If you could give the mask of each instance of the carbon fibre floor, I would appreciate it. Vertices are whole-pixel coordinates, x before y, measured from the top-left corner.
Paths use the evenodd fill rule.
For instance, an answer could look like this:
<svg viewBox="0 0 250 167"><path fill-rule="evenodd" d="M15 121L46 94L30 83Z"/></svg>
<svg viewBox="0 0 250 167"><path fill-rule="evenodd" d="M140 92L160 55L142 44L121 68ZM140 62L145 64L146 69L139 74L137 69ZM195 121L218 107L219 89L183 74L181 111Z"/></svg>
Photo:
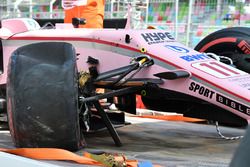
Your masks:
<svg viewBox="0 0 250 167"><path fill-rule="evenodd" d="M234 152L240 141L234 141L221 139L217 134L215 126L209 125L190 123L183 122L161 121L150 119L131 117L126 117L126 120L133 124L117 129L117 130L121 138L123 145L122 147L116 147L113 142L107 131L106 131L85 135L87 147L77 152L78 155L85 151L101 150L108 152L117 152L124 153L129 159L147 160L165 167L228 167ZM0 147L7 148L12 148L14 147L8 131L0 131ZM226 127L220 127L223 134L227 136L244 135L245 130L243 129L230 128ZM83 166L81 165L68 162L47 161L45 162L63 166Z"/></svg>

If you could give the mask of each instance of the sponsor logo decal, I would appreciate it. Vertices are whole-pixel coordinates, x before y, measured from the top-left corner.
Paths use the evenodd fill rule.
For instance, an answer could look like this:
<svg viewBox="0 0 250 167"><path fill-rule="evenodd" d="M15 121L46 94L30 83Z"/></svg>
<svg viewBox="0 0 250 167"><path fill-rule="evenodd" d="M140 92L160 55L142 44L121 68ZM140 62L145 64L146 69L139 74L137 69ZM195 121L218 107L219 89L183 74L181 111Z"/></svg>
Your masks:
<svg viewBox="0 0 250 167"><path fill-rule="evenodd" d="M222 104L224 104L224 105L234 109L245 114L250 115L250 108L244 105L237 102L226 97L217 93L216 96L216 101Z"/></svg>
<svg viewBox="0 0 250 167"><path fill-rule="evenodd" d="M246 54L250 54L250 45L244 40L242 40L238 45L239 48Z"/></svg>
<svg viewBox="0 0 250 167"><path fill-rule="evenodd" d="M190 51L188 49L178 46L169 45L165 45L165 47L173 51L180 53L187 53Z"/></svg>
<svg viewBox="0 0 250 167"><path fill-rule="evenodd" d="M174 40L173 36L168 32L156 32L154 33L142 33L141 35L144 39L149 45L154 44L162 43L167 42Z"/></svg>
<svg viewBox="0 0 250 167"><path fill-rule="evenodd" d="M217 102L231 108L240 112L246 114L250 116L250 107L247 106L243 104L241 104L220 94L213 91L205 87L198 84L199 83L191 82L190 87L189 85L189 90L207 98L212 99L214 97L216 98L216 102Z"/></svg>
<svg viewBox="0 0 250 167"><path fill-rule="evenodd" d="M191 82L190 87L189 85L189 90L199 94L206 97L210 99L212 99L215 93L214 91L208 90L210 89L203 87L205 86L200 86L200 85L194 82Z"/></svg>
<svg viewBox="0 0 250 167"><path fill-rule="evenodd" d="M199 54L187 55L179 57L188 62L190 62L200 60L212 59L210 57L204 54L200 54L202 53Z"/></svg>

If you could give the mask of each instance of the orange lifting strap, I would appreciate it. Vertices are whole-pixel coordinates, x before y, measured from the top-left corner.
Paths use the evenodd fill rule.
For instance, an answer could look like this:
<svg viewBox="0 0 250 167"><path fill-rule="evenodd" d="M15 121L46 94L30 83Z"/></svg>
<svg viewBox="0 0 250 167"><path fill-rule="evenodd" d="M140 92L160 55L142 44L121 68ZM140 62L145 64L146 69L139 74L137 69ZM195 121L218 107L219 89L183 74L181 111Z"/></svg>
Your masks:
<svg viewBox="0 0 250 167"><path fill-rule="evenodd" d="M54 148L26 148L8 149L0 148L0 151L25 157L34 159L39 160L55 160L68 161L72 161L81 164L87 165L104 166L108 166L104 164L106 163L102 163L97 161L92 158L94 154L90 155L92 154L84 152L84 156L81 156L66 150ZM126 158L125 163L126 161L126 167L138 167L138 161L136 160L127 160ZM153 166L155 167L159 167L161 166L155 165Z"/></svg>
<svg viewBox="0 0 250 167"><path fill-rule="evenodd" d="M101 165L100 163L92 159L78 155L66 150L61 149L49 148L25 148L9 149L5 149L1 148L0 151L4 152L21 156L34 159L41 160L56 160L73 161L77 163L89 165Z"/></svg>
<svg viewBox="0 0 250 167"><path fill-rule="evenodd" d="M86 19L86 24L84 25L79 25L80 28L103 28L104 9L105 7L105 0L87 0L87 4L85 5L80 6L76 6L70 9L66 9L64 10L65 14L64 22L67 23L72 23L72 18L82 18Z"/></svg>

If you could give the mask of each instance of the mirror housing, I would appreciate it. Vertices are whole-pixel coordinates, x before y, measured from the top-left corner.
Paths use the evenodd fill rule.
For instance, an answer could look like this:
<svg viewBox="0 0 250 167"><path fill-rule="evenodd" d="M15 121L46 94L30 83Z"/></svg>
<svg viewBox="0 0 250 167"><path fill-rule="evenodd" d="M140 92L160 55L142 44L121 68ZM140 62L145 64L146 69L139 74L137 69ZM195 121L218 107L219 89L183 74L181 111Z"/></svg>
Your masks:
<svg viewBox="0 0 250 167"><path fill-rule="evenodd" d="M74 27L75 28L79 28L79 25L85 25L86 23L86 19L82 18L72 18L72 23Z"/></svg>

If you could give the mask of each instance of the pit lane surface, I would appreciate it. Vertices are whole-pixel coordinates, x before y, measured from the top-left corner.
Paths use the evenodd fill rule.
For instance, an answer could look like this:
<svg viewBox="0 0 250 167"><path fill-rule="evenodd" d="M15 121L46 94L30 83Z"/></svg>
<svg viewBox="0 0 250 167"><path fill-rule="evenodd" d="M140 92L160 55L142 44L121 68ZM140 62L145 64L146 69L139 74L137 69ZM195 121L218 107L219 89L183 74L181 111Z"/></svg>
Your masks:
<svg viewBox="0 0 250 167"><path fill-rule="evenodd" d="M112 139L107 131L98 132L85 135L87 147L75 153L82 155L81 154L85 151L90 151L99 150L109 152L115 152L124 153L129 159L148 160L155 164L161 165L165 167L228 167L232 157L240 141L225 140L220 138L217 133L214 125L210 125L182 122L162 121L151 119L132 117L126 117L126 121L132 122L132 124L117 129L119 135L123 144L123 147L116 147L114 144ZM0 147L5 148L12 148L14 147L8 131L0 131ZM225 136L244 135L245 129L240 129L225 127L220 127L220 129ZM61 166L85 166L74 163L54 161L45 161L43 162Z"/></svg>

